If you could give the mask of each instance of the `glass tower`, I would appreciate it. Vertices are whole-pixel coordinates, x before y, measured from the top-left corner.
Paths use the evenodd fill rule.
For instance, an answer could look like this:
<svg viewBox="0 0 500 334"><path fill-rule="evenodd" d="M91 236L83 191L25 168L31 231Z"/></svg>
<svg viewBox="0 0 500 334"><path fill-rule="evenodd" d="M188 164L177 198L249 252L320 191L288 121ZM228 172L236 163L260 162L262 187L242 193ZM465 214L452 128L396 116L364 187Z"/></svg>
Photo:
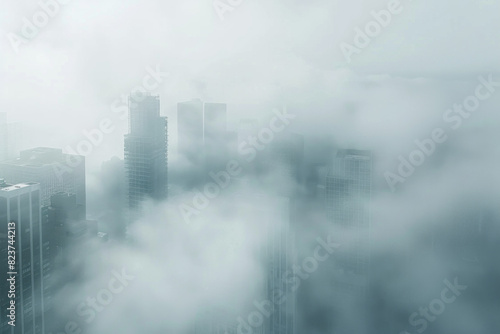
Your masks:
<svg viewBox="0 0 500 334"><path fill-rule="evenodd" d="M167 118L160 116L160 101L159 96L148 95L141 102L135 102L129 99L129 134L125 135L125 164L128 192L128 204L130 209L139 209L141 202L148 198L159 200L167 198L168 192L168 161L167 152L168 141Z"/></svg>
<svg viewBox="0 0 500 334"><path fill-rule="evenodd" d="M334 305L336 333L351 333L363 331L367 323L361 319L356 323L346 320L348 315L354 310L358 310L361 314L365 310L369 284L370 260L370 208L372 173L372 157L370 151L350 150L340 150L337 155L326 177L325 193L327 218L332 224L332 235L336 243L341 245L341 250L334 255L334 262L331 267L332 291L331 297Z"/></svg>
<svg viewBox="0 0 500 334"><path fill-rule="evenodd" d="M46 268L42 248L42 213L40 203L41 198L40 185L33 183L25 183L14 185L6 184L4 180L0 178L0 249L3 259L7 259L8 246L15 247L15 284L15 298L9 299L7 293L10 289L6 279L12 275L6 275L13 270L7 267L7 261L0 261L0 286L2 293L0 297L0 333L13 334L35 334L44 333L44 282L47 278L43 272ZM15 300L16 310L16 318L15 327L8 325L9 319L6 312L12 300ZM15 240L13 244L8 242L8 223L15 223Z"/></svg>

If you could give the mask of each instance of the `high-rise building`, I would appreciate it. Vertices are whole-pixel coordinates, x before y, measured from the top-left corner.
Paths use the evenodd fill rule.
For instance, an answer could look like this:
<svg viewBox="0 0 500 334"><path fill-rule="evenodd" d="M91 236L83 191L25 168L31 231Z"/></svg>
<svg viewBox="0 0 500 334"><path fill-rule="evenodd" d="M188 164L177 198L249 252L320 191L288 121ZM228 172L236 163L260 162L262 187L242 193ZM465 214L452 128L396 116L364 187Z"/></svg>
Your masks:
<svg viewBox="0 0 500 334"><path fill-rule="evenodd" d="M43 235L42 240L43 245L44 273L45 274L43 299L44 303L46 334L56 330L58 322L53 320L59 319L55 299L60 289L64 287L74 279L72 272L67 269L75 261L74 254L80 254L81 246L86 247L85 242L89 241L93 238L99 238L97 230L97 221L87 220L84 206L76 203L76 195L61 192L51 196L51 205L42 207L42 231Z"/></svg>
<svg viewBox="0 0 500 334"><path fill-rule="evenodd" d="M227 120L227 105L222 103L204 103L204 143L205 165L206 174L212 171L216 172L224 169L227 163L228 157L228 143Z"/></svg>
<svg viewBox="0 0 500 334"><path fill-rule="evenodd" d="M222 310L220 308L210 305L202 310L200 314L198 314L196 319L193 323L193 330L189 332L192 334L238 334L237 330L237 326L234 321L234 318L238 315L232 314L235 312L230 312L226 309Z"/></svg>
<svg viewBox="0 0 500 334"><path fill-rule="evenodd" d="M205 143L208 141L213 141L220 140L224 137L227 130L227 105L223 103L204 103L204 139Z"/></svg>
<svg viewBox="0 0 500 334"><path fill-rule="evenodd" d="M326 177L328 173L328 165L323 164L319 163L314 163L307 167L307 174L305 184L308 196L309 197L321 203L321 207L324 208L323 204L325 197L325 193Z"/></svg>
<svg viewBox="0 0 500 334"><path fill-rule="evenodd" d="M127 195L125 180L125 172L124 161L114 156L111 160L105 162L101 165L101 169L99 177L101 181L102 196L99 200L97 207L101 213L98 217L99 221L105 221L108 229L109 237L122 239L125 235L126 227L123 223L126 219L126 209L128 206L125 199ZM171 197L171 189L169 189L169 197Z"/></svg>
<svg viewBox="0 0 500 334"><path fill-rule="evenodd" d="M339 150L333 166L327 174L325 190L326 212L327 218L332 222L332 235L337 243L341 245L342 251L335 254L335 261L331 273L333 291L331 297L335 305L337 332L342 333L363 332L359 327L367 324L360 320L357 324L347 320L345 315L355 309L362 313L368 293L370 272L370 207L372 176L372 157L370 151L352 150Z"/></svg>
<svg viewBox="0 0 500 334"><path fill-rule="evenodd" d="M190 101L178 103L177 113L178 131L178 153L189 165L189 179L192 186L208 177L209 172L215 172L225 168L232 142L231 134L227 133L227 105L223 103L203 103L200 99L195 99Z"/></svg>
<svg viewBox="0 0 500 334"><path fill-rule="evenodd" d="M295 334L297 330L297 305L296 292L291 289L289 274L296 260L295 251L293 244L294 237L290 228L289 199L285 197L275 196L268 196L260 193L235 189L231 196L234 209L233 214L237 214L238 220L230 225L221 224L218 232L227 236L228 244L225 253L236 259L242 250L248 247L253 250L256 260L260 263L262 270L262 275L257 288L255 298L249 299L243 309L237 312L230 307L223 309L219 306L211 305L200 313L193 325L193 334L236 334L243 333L266 334ZM260 320L250 315L256 313L261 314ZM211 226L216 228L217 221Z"/></svg>
<svg viewBox="0 0 500 334"><path fill-rule="evenodd" d="M68 248L82 242L87 238L97 235L97 222L92 220L87 220L84 206L77 204L76 195L62 192L51 196L51 205L47 208L48 212L48 220L51 230L50 240L51 248L51 256L53 260L58 256L63 255Z"/></svg>
<svg viewBox="0 0 500 334"><path fill-rule="evenodd" d="M21 134L22 128L21 123L7 123L7 113L0 113L0 162L7 160L12 159L17 156L21 146L22 132Z"/></svg>
<svg viewBox="0 0 500 334"><path fill-rule="evenodd" d="M61 149L40 147L22 151L19 158L6 161L0 163L0 176L12 183L35 182L40 184L41 198L41 205L46 206L50 205L50 197L59 192L66 192L76 194L76 199L78 204L86 207L85 166L85 157L68 154L64 154Z"/></svg>
<svg viewBox="0 0 500 334"><path fill-rule="evenodd" d="M254 329L254 333L269 334L294 334L297 328L296 303L296 293L290 289L286 275L296 261L295 254L293 233L290 227L290 201L287 197L265 195L251 192L252 193L236 193L235 195L239 216L244 217L243 223L247 225L248 230L256 231L259 235L258 240L263 237L255 246L262 264L265 274L263 291L256 301L271 313L265 319L263 325ZM247 325L241 322L242 328ZM250 236L249 241L254 237Z"/></svg>
<svg viewBox="0 0 500 334"><path fill-rule="evenodd" d="M160 101L159 96L148 95L142 101L138 102L129 101L129 133L125 137L125 168L127 181L128 203L130 209L138 209L142 201L148 198L156 200L161 200L167 198L168 194L168 123L167 118L160 115Z"/></svg>
<svg viewBox="0 0 500 334"><path fill-rule="evenodd" d="M203 148L203 102L198 99L194 100L178 103L177 108L177 115L178 147L178 153L185 158L192 164L201 165L203 161L203 154L202 156Z"/></svg>
<svg viewBox="0 0 500 334"><path fill-rule="evenodd" d="M8 250L15 248L15 271L7 266L7 261L0 261L0 289L2 293L0 297L0 333L13 334L39 334L44 333L44 283L47 278L44 272L46 268L42 248L42 225L41 194L40 185L33 183L26 183L11 185L0 179L0 252L3 258L7 259ZM16 315L15 328L7 324L10 320L7 316L7 308L11 305L11 300L7 293L10 289L7 278L11 276L8 272L16 272L15 279L15 295ZM15 242L8 238L8 227L10 223L15 223Z"/></svg>

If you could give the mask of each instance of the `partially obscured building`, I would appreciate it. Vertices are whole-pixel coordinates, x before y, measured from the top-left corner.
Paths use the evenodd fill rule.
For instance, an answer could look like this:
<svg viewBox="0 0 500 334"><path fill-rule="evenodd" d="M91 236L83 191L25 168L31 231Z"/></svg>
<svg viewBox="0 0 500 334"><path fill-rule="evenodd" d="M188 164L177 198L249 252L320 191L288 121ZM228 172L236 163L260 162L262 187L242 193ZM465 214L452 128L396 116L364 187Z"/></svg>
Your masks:
<svg viewBox="0 0 500 334"><path fill-rule="evenodd" d="M224 170L228 160L228 154L230 139L227 130L227 105L223 103L204 103L204 144L205 166L206 175L211 171L216 172L222 170Z"/></svg>
<svg viewBox="0 0 500 334"><path fill-rule="evenodd" d="M202 164L203 160L203 101L196 99L194 100L178 103L177 108L177 120L178 142L178 153L193 164Z"/></svg>
<svg viewBox="0 0 500 334"><path fill-rule="evenodd" d="M243 218L246 231L254 231L259 236L249 235L247 240L258 240L258 244L254 245L262 262L265 274L262 294L255 300L271 312L268 317L264 317L264 322L262 326L253 329L255 333L270 334L294 334L297 330L297 317L296 292L292 291L287 276L296 260L294 242L294 235L290 227L290 202L288 198L279 196L270 196L262 194L236 193L235 197L239 216Z"/></svg>
<svg viewBox="0 0 500 334"><path fill-rule="evenodd" d="M51 205L47 208L48 212L48 221L51 229L50 240L51 255L53 259L64 254L67 249L78 244L83 242L91 237L96 237L98 233L97 221L86 219L85 207L76 203L76 195L62 192L51 196Z"/></svg>
<svg viewBox="0 0 500 334"><path fill-rule="evenodd" d="M342 251L336 253L331 273L331 299L335 306L337 333L350 333L360 331L362 326L367 325L362 318L357 323L347 319L346 315L356 309L362 315L366 302L369 287L370 269L370 209L372 174L372 156L370 151L352 150L340 150L332 167L327 174L325 189L326 214L332 225L332 235L335 241L341 245Z"/></svg>
<svg viewBox="0 0 500 334"><path fill-rule="evenodd" d="M0 315L0 332L7 334L39 334L44 333L44 283L48 278L46 272L47 267L42 244L43 235L42 230L41 191L39 185L34 183L26 183L11 185L0 179L0 251L3 259L0 263ZM12 271L17 272L16 281L15 303L16 307L16 327L8 325L7 307L11 304L7 294L9 290L7 278L11 276L6 274ZM15 270L11 270L7 265L8 246L15 247ZM15 242L8 238L8 225L11 221L15 223Z"/></svg>
<svg viewBox="0 0 500 334"><path fill-rule="evenodd" d="M186 171L189 176L189 181L187 186L193 186L207 179L210 172L216 172L224 169L228 160L229 153L235 145L234 134L228 133L227 128L227 105L223 103L205 103L198 99L194 100L178 103L177 107L178 153L187 168Z"/></svg>
<svg viewBox="0 0 500 334"><path fill-rule="evenodd" d="M125 137L125 170L127 182L128 204L130 209L139 209L142 201L148 198L156 200L161 200L167 198L168 194L168 139L167 118L160 115L160 101L159 96L148 95L140 102L129 101L129 114L130 118L129 133Z"/></svg>

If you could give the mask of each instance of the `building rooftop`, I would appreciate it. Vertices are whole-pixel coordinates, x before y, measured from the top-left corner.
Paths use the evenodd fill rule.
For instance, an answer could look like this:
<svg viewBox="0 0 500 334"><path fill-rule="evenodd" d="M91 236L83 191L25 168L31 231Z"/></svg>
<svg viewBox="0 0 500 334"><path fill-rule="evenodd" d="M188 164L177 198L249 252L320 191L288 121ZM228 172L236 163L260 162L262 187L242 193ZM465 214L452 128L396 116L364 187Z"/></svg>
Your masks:
<svg viewBox="0 0 500 334"><path fill-rule="evenodd" d="M371 151L367 150L344 149L343 149L337 152L337 158L350 159L371 159L372 156Z"/></svg>
<svg viewBox="0 0 500 334"><path fill-rule="evenodd" d="M39 184L38 183L28 182L16 184L15 185L9 184L5 181L5 179L0 178L0 193L3 192L10 192L16 190L21 189L35 185Z"/></svg>

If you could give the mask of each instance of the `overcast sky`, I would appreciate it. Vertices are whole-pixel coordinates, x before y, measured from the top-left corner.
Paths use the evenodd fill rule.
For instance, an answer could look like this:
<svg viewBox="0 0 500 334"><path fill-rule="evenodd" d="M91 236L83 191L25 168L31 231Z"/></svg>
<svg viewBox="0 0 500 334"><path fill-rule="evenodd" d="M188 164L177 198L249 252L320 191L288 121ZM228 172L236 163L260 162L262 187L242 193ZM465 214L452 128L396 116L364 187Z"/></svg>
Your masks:
<svg viewBox="0 0 500 334"><path fill-rule="evenodd" d="M0 6L1 50L0 109L11 113L13 119L34 119L38 122L46 122L54 117L60 119L59 125L92 125L120 94L129 92L145 76L145 67L158 65L173 77L159 90L166 113L172 112L175 102L198 96L208 100L235 102L260 102L279 97L287 102L294 100L293 89L305 91L323 89L324 95L335 90L320 78L326 77L343 78L336 71L352 70L360 74L375 74L429 76L436 78L461 77L478 73L498 71L500 66L500 50L498 43L500 24L497 20L500 2L491 0L417 1L401 0L402 10L370 45L353 57L353 62L347 67L340 49L341 42L352 43L355 27L363 27L371 20L370 11L386 9L390 1L366 0L334 1L244 1L232 11L224 12L224 21L219 18L211 0L161 1L71 1L63 6L34 39L19 47L19 52L15 53L6 34L11 32L20 34L24 17L31 19L41 9L37 1L2 1Z"/></svg>

